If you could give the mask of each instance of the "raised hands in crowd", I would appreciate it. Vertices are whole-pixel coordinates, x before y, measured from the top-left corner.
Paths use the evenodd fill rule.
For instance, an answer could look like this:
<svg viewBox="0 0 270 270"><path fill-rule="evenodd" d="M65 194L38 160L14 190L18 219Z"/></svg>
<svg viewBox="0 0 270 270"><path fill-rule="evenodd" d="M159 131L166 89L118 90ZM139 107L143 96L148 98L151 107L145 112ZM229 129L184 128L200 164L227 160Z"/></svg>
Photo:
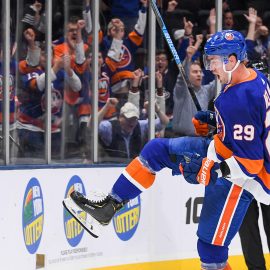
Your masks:
<svg viewBox="0 0 270 270"><path fill-rule="evenodd" d="M124 16L106 17L106 27L100 27L99 40L99 90L103 87L106 98L98 100L100 108L118 108L123 101L121 94L126 95L126 99L142 110L144 101L148 98L147 94L149 90L147 85L148 77L147 71L137 68L136 59L138 49L147 48L147 33L145 33L149 0L140 0L136 19L133 28L129 31ZM63 36L53 43L53 58L52 69L56 75L61 69L70 77L76 74L76 82L80 81L85 87L84 94L80 91L74 102L67 104L77 106L83 99L85 100L79 115L84 118L85 109L84 105L91 102L91 90L90 82L92 78L91 60L88 56L92 45L88 38L90 34L88 30L92 27L82 14L76 17L70 15L69 20L65 21ZM213 7L209 13L207 29L201 29L194 17L190 16L177 17L178 23L182 28L176 45L181 61L185 59L190 63L201 60L201 46L206 38L215 33L216 21L216 11ZM178 72L174 72L171 66L177 68L171 60L172 59L165 44L158 43L166 53L156 55L155 87L159 109L173 119L174 102L175 98L174 93ZM247 50L250 59L269 59L268 44L269 29L263 22L256 9L250 7L247 14L243 15L248 22L247 41ZM30 67L38 66L44 55L42 51L43 42L37 42L36 26L40 22L43 8L42 3L36 0L32 4L34 11L34 25L24 29L22 33L28 49L25 60ZM181 6L181 1L172 0L167 2L167 11L172 13ZM91 7L91 0L84 0L83 6L88 14ZM198 69L198 73L204 73L203 63L197 63L202 66L192 65L191 69ZM228 3L224 0L223 5L224 17L229 8ZM86 79L86 70L89 75ZM86 115L90 115L90 109ZM99 97L103 96L100 91ZM206 97L207 102L210 97ZM177 133L182 134L182 130ZM182 90L181 95L184 95Z"/></svg>
<svg viewBox="0 0 270 270"><path fill-rule="evenodd" d="M125 28L123 23L120 19L116 18L114 19L112 19L111 22L112 26L109 29L109 33L108 33L111 37L116 39L121 40L124 38L125 32Z"/></svg>
<svg viewBox="0 0 270 270"><path fill-rule="evenodd" d="M178 4L178 2L174 0L173 1L169 1L168 4L167 12L173 12L177 6Z"/></svg>
<svg viewBox="0 0 270 270"><path fill-rule="evenodd" d="M184 17L183 20L185 32L185 36L190 36L192 34L193 30L193 26L194 26L192 22L191 21L186 19L186 17Z"/></svg>

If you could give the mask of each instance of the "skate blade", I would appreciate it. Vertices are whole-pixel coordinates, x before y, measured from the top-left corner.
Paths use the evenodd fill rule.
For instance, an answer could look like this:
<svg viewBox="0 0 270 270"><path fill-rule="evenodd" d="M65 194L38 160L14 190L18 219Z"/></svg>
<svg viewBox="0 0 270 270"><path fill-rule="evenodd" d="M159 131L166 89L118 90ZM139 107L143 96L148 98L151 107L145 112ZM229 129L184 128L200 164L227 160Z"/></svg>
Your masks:
<svg viewBox="0 0 270 270"><path fill-rule="evenodd" d="M76 220L89 234L96 238L97 238L100 236L101 232L101 227L102 225L91 216L84 211L70 198L67 198L63 200L63 205L65 208ZM86 218L84 218L81 214L82 212L86 213Z"/></svg>

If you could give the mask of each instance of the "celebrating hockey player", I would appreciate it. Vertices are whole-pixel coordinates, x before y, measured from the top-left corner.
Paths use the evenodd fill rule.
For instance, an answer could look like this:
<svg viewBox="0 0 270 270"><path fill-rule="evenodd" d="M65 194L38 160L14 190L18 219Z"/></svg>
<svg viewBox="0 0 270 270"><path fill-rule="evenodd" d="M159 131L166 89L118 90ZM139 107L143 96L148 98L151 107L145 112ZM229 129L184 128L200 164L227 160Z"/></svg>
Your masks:
<svg viewBox="0 0 270 270"><path fill-rule="evenodd" d="M270 205L270 148L269 136L270 126L270 90L267 79L260 73L245 66L246 58L246 46L244 37L238 31L227 30L215 33L205 44L205 68L210 69L224 86L215 101L215 111L217 123L217 133L212 141L205 138L191 138L185 137L173 139L155 139L146 144L139 157L135 158L125 169L114 184L110 193L104 200L97 202L88 199L75 190L63 203L68 210L91 234L97 237L94 223L90 226L80 218L79 212L84 211L98 224L107 225L118 210L129 200L137 196L152 185L155 179L155 173L166 167L171 168L174 175L182 173L185 179L192 184L205 184L205 196L197 233L198 239L197 249L200 257L202 270L226 270L231 269L228 263L228 251L231 241L238 231L247 209L254 197L260 202Z"/></svg>

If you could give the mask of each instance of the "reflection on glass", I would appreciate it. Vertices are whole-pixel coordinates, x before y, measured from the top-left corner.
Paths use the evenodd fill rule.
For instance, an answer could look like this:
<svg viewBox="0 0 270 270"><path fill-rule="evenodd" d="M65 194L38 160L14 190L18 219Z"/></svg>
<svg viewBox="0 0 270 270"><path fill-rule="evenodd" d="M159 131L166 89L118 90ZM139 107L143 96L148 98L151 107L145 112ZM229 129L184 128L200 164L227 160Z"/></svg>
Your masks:
<svg viewBox="0 0 270 270"><path fill-rule="evenodd" d="M146 1L133 1L130 5L130 10L118 3L113 2L110 9L102 9L101 11L107 19L107 26L106 31L103 31L103 38L100 42L101 52L105 61L103 69L107 71L106 75L109 79L107 87L111 88L110 94L106 96L106 103L99 112L99 145L100 149L99 154L99 160L102 162L108 162L125 163L137 156L148 139L148 127L147 106L143 102L147 100L145 84L147 80L146 55L141 52L145 52L147 44L146 39L147 33L145 33L146 28L147 14ZM105 100L102 94L104 92L103 81L103 77L99 75L99 102L103 97L103 104ZM118 113L110 116L109 111L113 109Z"/></svg>
<svg viewBox="0 0 270 270"><path fill-rule="evenodd" d="M14 58L13 49L14 43L12 44L11 57L10 67L9 84L9 95L10 105L9 103L10 109L9 121L10 127L9 125L10 130L9 134L10 146L10 155L12 158L17 154L15 153L20 152L21 148L20 149L19 145L16 132L16 118L15 105L16 95L15 90L16 66L16 62ZM3 132L2 134L3 128L2 124L3 116L2 118L3 106L3 77L2 48L1 50L0 72L0 107L1 111L0 112L0 129L1 131L0 135L1 144L1 158L3 158Z"/></svg>
<svg viewBox="0 0 270 270"><path fill-rule="evenodd" d="M98 162L127 162L139 154L142 148L149 139L149 84L148 41L150 34L146 24L149 11L146 0L130 2L130 9L115 1L106 7L105 1L100 7L99 17L100 23L98 37L92 37L92 20L93 12L90 7L96 3L88 1L65 0L61 1L52 1L53 8L52 13L52 60L50 73L52 78L50 108L52 118L51 149L53 163L91 163L91 119L94 91L98 92L98 135L99 145ZM12 163L45 163L45 154L46 114L48 110L46 106L45 65L46 61L45 44L46 29L45 0L31 0L19 1L11 0L12 22L11 41L10 92L10 142ZM177 77L178 69L172 59L166 44L158 31L155 64L155 90L155 137L171 137L175 135L171 124L174 106L174 88ZM94 40L99 42L98 65L98 77L93 77L92 48ZM181 51L186 41L183 36L174 35L177 50ZM92 82L98 80L98 89L92 89ZM196 42L190 37L189 42ZM17 130L14 124L17 119ZM169 29L171 36L173 31ZM188 45L183 50L187 50Z"/></svg>
<svg viewBox="0 0 270 270"><path fill-rule="evenodd" d="M10 47L8 51L10 58L9 72L8 79L8 89L9 111L9 118L5 119L3 116L4 108L4 62L5 55L4 54L4 44L6 40L5 36L6 32L4 17L2 15L1 26L2 24L1 30L2 29L0 37L0 154L1 164L4 160L4 141L5 139L3 133L3 125L4 121L9 121L9 151L9 157L14 158L20 150L16 130L16 109L15 105L16 101L16 79L17 67L15 58L16 48L15 35L16 25L15 20L16 22L16 3L15 6L15 10L10 9L10 18L11 16L10 25L10 35L9 39ZM5 6L4 1L1 4L1 14L3 15L3 10ZM15 3L15 1L11 1L11 5Z"/></svg>
<svg viewBox="0 0 270 270"><path fill-rule="evenodd" d="M86 148L88 138L86 138L89 133L87 127L89 120L90 113L89 90L89 74L88 70L89 62L86 57L86 54L89 50L88 46L84 39L87 40L88 35L83 31L89 28L89 25L87 25L88 20L76 16L72 16L67 19L64 27L65 31L64 38L60 38L54 45L54 62L61 58L70 59L65 61L63 66L65 73L63 88L64 90L64 108L62 116L62 128L63 132L61 138L61 152L60 161L63 161L67 159L73 162L81 162L85 156L87 151ZM88 15L90 14L88 10Z"/></svg>

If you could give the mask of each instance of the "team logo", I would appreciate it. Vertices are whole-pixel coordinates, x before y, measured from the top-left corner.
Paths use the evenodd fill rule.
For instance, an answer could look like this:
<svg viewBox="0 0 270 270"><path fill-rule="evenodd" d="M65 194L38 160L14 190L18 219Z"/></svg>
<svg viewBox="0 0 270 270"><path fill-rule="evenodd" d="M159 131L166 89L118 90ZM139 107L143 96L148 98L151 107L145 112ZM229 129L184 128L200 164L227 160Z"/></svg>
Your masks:
<svg viewBox="0 0 270 270"><path fill-rule="evenodd" d="M27 249L30 254L34 254L37 250L39 246L41 239L43 230L44 218L44 208L42 192L39 182L36 178L32 178L29 182L26 189L24 196L23 204L22 219L24 239L25 244Z"/></svg>
<svg viewBox="0 0 270 270"><path fill-rule="evenodd" d="M103 78L99 79L98 87L99 85L98 94L98 98L99 102L103 103L102 104L106 103L107 100L110 96L109 87L109 83L107 79Z"/></svg>
<svg viewBox="0 0 270 270"><path fill-rule="evenodd" d="M82 238L84 231L83 227L72 217L68 211L64 208L63 212L64 222L64 228L66 237L69 244L73 247L77 246L80 242ZM65 198L67 198L71 192L75 190L85 195L86 195L84 186L82 181L79 176L75 175L70 180L67 187L65 194ZM83 212L81 214L83 218L86 218L86 214L87 213Z"/></svg>
<svg viewBox="0 0 270 270"><path fill-rule="evenodd" d="M221 141L224 141L225 135L225 126L222 118L220 114L216 108L216 112L217 128L217 135Z"/></svg>
<svg viewBox="0 0 270 270"><path fill-rule="evenodd" d="M117 235L121 240L126 241L130 239L134 235L139 223L141 208L140 200L140 196L137 197L129 201L120 211L116 213L113 219L113 223L115 231Z"/></svg>
<svg viewBox="0 0 270 270"><path fill-rule="evenodd" d="M121 52L121 58L120 62L117 63L117 68L124 68L128 66L131 62L131 54L127 47L124 45L122 45Z"/></svg>
<svg viewBox="0 0 270 270"><path fill-rule="evenodd" d="M234 37L233 33L226 33L225 35L225 39L229 41L233 40L234 38Z"/></svg>

